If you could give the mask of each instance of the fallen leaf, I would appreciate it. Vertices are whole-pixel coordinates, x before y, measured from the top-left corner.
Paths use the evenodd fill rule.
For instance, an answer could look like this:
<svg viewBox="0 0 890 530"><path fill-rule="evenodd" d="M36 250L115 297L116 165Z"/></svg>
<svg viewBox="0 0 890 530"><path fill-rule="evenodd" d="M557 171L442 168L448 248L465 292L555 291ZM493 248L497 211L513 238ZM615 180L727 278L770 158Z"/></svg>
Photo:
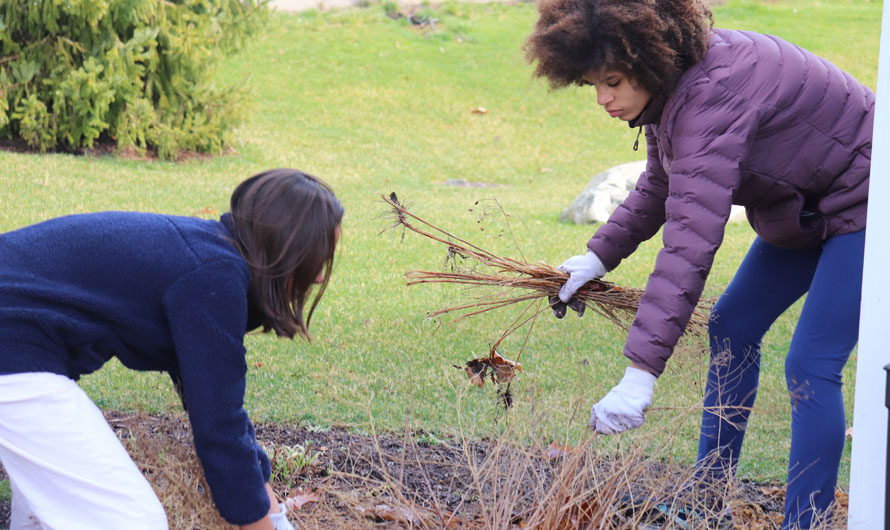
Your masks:
<svg viewBox="0 0 890 530"><path fill-rule="evenodd" d="M429 521L436 520L435 528L442 528L451 530L466 526L455 515L443 510L439 510L434 514L417 507L412 508L394 507L387 504L379 504L372 507L366 506L356 506L357 511L366 517L374 519L380 522L385 521L415 527L426 526Z"/></svg>
<svg viewBox="0 0 890 530"><path fill-rule="evenodd" d="M405 508L395 508L385 504L379 504L374 507L373 511L374 515L383 520L393 522L408 523L412 525L419 525L419 519L413 510L409 510Z"/></svg>
<svg viewBox="0 0 890 530"><path fill-rule="evenodd" d="M554 440L547 449L546 452L546 456L550 459L555 459L567 456L569 454L574 450L570 445L566 444L559 444Z"/></svg>
<svg viewBox="0 0 890 530"><path fill-rule="evenodd" d="M205 206L197 210L196 214L203 215L209 215L214 216L218 215L218 211L210 207Z"/></svg>
<svg viewBox="0 0 890 530"><path fill-rule="evenodd" d="M287 497L285 500L285 504L289 510L296 511L306 504L313 502L318 502L320 496L318 492L313 490L307 491L298 491L296 495L292 497Z"/></svg>
<svg viewBox="0 0 890 530"><path fill-rule="evenodd" d="M593 520L603 516L600 513L600 506L597 500L593 499L581 500L577 499L567 500L560 506L564 506L561 511L564 514L554 527L560 530L565 530L591 527Z"/></svg>
<svg viewBox="0 0 890 530"><path fill-rule="evenodd" d="M472 114L483 114L483 115L488 113L488 109L480 106L473 109L471 111Z"/></svg>
<svg viewBox="0 0 890 530"><path fill-rule="evenodd" d="M761 492L766 496L779 496L784 493L784 489L776 486L761 486Z"/></svg>

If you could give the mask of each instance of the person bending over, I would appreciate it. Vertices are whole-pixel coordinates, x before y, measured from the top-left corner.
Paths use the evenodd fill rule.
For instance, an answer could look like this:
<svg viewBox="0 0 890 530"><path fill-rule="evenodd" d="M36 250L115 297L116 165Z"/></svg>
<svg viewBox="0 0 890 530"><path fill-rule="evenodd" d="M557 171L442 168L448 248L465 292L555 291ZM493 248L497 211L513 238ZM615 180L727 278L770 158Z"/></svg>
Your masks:
<svg viewBox="0 0 890 530"><path fill-rule="evenodd" d="M757 236L734 277L714 307L709 330L711 354L697 462L698 474L720 481L735 472L758 383L762 337L778 317L799 298L808 294L784 362L792 414L787 493L783 528L809 527L815 515L828 511L833 500L845 431L841 370L857 340L875 94L828 60L774 36L713 27L711 11L699 0L541 0L538 20L524 47L536 75L547 79L553 88L575 85L595 87L597 103L610 115L646 132L647 164L634 189L588 242L586 253L570 258L560 267L571 275L559 295L566 304L581 285L613 269L662 228L662 245L623 350L630 362L621 381L592 408L590 426L605 434L642 426L653 390L701 294L733 204L742 205Z"/></svg>
<svg viewBox="0 0 890 530"><path fill-rule="evenodd" d="M319 179L296 170L282 169L263 172L242 182L231 195L231 210L217 221L138 212L108 212L65 216L0 234L0 458L9 476L12 492L12 528L83 529L166 529L168 522L160 502L95 405L74 381L97 370L114 356L128 369L167 371L176 385L192 426L195 449L222 518L245 529L292 529L270 486L270 462L258 442L244 406L246 371L244 335L255 328L289 338L299 335L309 339L308 324L329 280L344 210L330 188ZM305 319L305 305L316 290Z"/></svg>

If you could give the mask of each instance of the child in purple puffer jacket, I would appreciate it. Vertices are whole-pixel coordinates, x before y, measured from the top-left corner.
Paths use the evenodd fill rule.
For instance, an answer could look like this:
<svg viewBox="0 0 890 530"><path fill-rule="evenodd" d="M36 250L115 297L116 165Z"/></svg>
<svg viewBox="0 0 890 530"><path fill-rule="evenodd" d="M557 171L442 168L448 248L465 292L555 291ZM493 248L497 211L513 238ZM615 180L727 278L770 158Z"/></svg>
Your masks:
<svg viewBox="0 0 890 530"><path fill-rule="evenodd" d="M699 444L698 469L708 480L720 480L734 473L758 384L762 337L778 317L799 298L808 294L785 360L786 378L793 411L784 528L809 527L816 515L823 516L832 503L844 441L845 422L840 373L857 341L874 104L873 92L828 61L774 36L712 28L712 14L700 0L541 0L539 20L526 43L527 57L552 86L593 85L603 110L647 134L648 163L635 188L588 242L586 254L572 257L560 267L571 275L559 295L566 304L581 285L615 268L643 242L662 230L663 244L623 350L630 363L621 382L592 408L590 427L608 435L641 426L658 377L684 329L701 294L733 204L744 206L757 238L711 314L711 358Z"/></svg>

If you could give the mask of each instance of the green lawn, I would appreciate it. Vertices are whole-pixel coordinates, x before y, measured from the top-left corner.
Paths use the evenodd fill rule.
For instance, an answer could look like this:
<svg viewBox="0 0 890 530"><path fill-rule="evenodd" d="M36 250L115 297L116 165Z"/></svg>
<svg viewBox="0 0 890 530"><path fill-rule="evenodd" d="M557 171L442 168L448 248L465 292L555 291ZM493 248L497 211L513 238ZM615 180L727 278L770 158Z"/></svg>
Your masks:
<svg viewBox="0 0 890 530"><path fill-rule="evenodd" d="M513 385L515 406L505 418L497 415L493 388L473 388L453 365L483 354L517 313L512 310L440 326L424 319L425 313L473 294L454 287L404 286L403 272L441 267L445 249L415 236L379 232L387 226L379 196L395 190L419 215L500 255L518 256L517 245L528 259L556 264L582 251L594 228L557 223L557 217L598 170L643 156L630 150L636 133L597 109L593 90L573 88L553 93L531 78L520 47L535 18L534 5L444 4L426 11L439 19L433 32L386 17L381 6L322 13L276 14L268 28L219 72L219 80L245 82L253 95L246 122L233 133L234 154L181 164L73 156L0 153L0 230L8 230L62 214L111 209L202 215L202 209L225 210L230 191L241 179L269 167L295 167L327 179L347 209L333 280L311 326L312 344L255 336L247 339L251 370L247 406L256 421L306 422L320 428L341 423L360 430L417 427L442 435L493 436L507 423L530 425L529 433L542 439L566 435L573 444L582 437L589 407L621 377L623 334L594 315L557 321L549 317L538 320L521 354L525 372ZM874 88L876 76L881 2L731 1L714 10L717 26L775 33L826 56ZM784 480L789 435L789 407L784 387L783 361L797 310L793 308L765 339L761 390L749 431L740 474L759 479ZM657 385L655 406L688 409L651 411L646 427L627 436L596 440L598 444L620 444L636 437L662 436L676 457L690 462L695 454L704 344L687 343ZM81 380L85 389L103 407L161 412L179 408L165 375L132 373L115 364ZM731 225L709 280L707 295L716 296L729 279L754 236L747 226ZM656 236L608 277L626 286L643 286L661 242ZM497 233L503 222L494 214L477 223L478 199L497 199L509 216L516 240ZM458 178L500 185L492 188L453 188L442 183ZM525 333L515 333L502 347L505 356L518 356ZM853 361L846 370L848 411L852 409ZM471 113L477 106L489 109L487 114Z"/></svg>

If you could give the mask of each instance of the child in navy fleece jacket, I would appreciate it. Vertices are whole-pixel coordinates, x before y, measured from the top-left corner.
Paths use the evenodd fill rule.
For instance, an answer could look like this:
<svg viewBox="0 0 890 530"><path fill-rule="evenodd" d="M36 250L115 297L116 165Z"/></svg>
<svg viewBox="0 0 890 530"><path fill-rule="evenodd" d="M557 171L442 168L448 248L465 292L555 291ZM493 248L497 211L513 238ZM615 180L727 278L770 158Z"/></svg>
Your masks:
<svg viewBox="0 0 890 530"><path fill-rule="evenodd" d="M26 486L36 466L50 466L39 453L21 464L22 448L13 446L22 426L5 420L5 412L19 403L2 385L24 374L55 374L74 380L97 369L114 356L130 369L167 371L177 385L192 426L196 450L217 507L227 521L250 528L281 528L289 528L268 486L271 464L256 440L253 427L243 407L246 370L244 334L259 327L293 339L297 333L309 338L307 324L329 278L343 210L327 184L295 170L272 170L247 179L233 193L230 212L217 221L134 212L111 212L66 216L0 235L0 455L23 506L48 527L68 528L71 521L95 516L76 513L90 503L66 503L67 515L45 505L38 492L40 485ZM302 313L313 284L319 285L305 321ZM41 422L52 422L51 412L37 407ZM64 446L68 441L59 438L52 443ZM128 520L128 528L142 527Z"/></svg>

